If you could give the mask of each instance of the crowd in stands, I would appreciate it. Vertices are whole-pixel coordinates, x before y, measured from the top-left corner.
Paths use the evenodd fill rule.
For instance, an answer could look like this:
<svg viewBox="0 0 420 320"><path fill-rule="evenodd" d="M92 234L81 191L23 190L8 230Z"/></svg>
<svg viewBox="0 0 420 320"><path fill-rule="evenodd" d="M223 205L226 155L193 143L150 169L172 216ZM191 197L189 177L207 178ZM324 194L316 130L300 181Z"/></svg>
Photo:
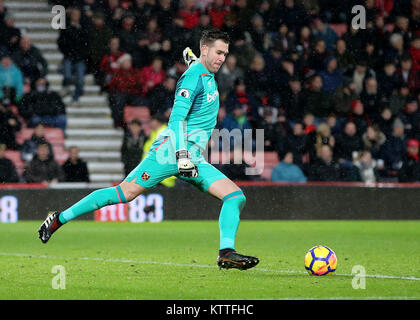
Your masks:
<svg viewBox="0 0 420 320"><path fill-rule="evenodd" d="M215 27L227 32L231 40L228 59L216 76L221 105L217 129L265 129L265 151L278 153L280 164L273 171L272 179L276 181L420 181L419 143L420 131L420 0L197 0L50 0L50 4L64 4L68 17L67 28L60 31L58 45L63 55L64 89L74 82L73 104L77 106L83 91L85 73L92 73L103 91L107 92L115 127L123 127L126 131L123 159L129 159L132 147L140 144L141 123L124 123L124 108L128 105L147 106L153 115L168 117L172 106L176 80L187 69L182 60L182 50L188 45L199 55L198 41L204 28ZM22 80L34 83L45 75L46 67L38 70L39 75L27 65L13 64L7 56L1 60L0 85L4 87L4 70L14 65L8 74L26 73L14 76L16 83L8 83L15 91L15 101L34 99L25 96ZM2 37L12 58L17 49L23 51L20 33L4 12ZM353 5L363 5L366 10L366 30L351 25ZM6 132L19 131L19 122L11 117ZM59 116L65 115L56 107L52 125L63 126ZM31 115L31 107L25 119L34 122L47 115ZM31 58L42 60L34 49ZM230 178L242 178L240 174L231 173ZM126 160L126 171L133 166Z"/></svg>

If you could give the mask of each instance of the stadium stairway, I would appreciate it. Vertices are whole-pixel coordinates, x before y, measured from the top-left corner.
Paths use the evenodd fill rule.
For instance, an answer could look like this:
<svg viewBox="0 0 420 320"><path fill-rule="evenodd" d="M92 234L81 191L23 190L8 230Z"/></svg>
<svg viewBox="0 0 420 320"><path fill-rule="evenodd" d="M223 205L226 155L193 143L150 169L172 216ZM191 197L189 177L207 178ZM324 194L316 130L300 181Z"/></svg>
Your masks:
<svg viewBox="0 0 420 320"><path fill-rule="evenodd" d="M92 75L86 75L85 80L84 96L80 97L80 107L70 107L71 97L65 97L67 117L67 125L65 147L76 146L80 148L80 157L87 161L90 174L90 178L93 183L102 183L117 182L123 180L123 166L120 159L120 151L123 134L122 129L114 129L106 95L100 93L100 88L95 83ZM51 11L51 6L44 0L12 0L5 3L8 10L14 14L16 21L15 25L26 35L31 39L32 44L41 50L49 65L49 73L47 77L52 89L59 92L62 87L62 74L58 71L63 57L57 46L57 39L60 31L51 28L51 22L54 15Z"/></svg>

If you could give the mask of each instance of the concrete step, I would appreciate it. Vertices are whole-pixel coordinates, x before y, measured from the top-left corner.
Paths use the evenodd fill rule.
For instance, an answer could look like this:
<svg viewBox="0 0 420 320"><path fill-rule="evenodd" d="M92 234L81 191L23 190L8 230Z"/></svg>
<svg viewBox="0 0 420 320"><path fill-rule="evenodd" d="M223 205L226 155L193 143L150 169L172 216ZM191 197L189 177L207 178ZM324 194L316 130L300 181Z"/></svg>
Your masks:
<svg viewBox="0 0 420 320"><path fill-rule="evenodd" d="M52 13L50 9L46 9L39 12L38 11L16 10L12 10L15 18L16 22L21 21L30 21L37 22L44 21L42 22L48 21L51 23L52 18L56 15ZM5 6L8 7L9 3L6 3ZM55 29L50 28L53 30Z"/></svg>
<svg viewBox="0 0 420 320"><path fill-rule="evenodd" d="M17 28L26 30L27 32L31 31L42 32L51 32L52 29L51 24L52 23L45 22L41 22L23 21L19 21L21 22L16 22L15 25ZM53 30L56 32L54 29Z"/></svg>
<svg viewBox="0 0 420 320"><path fill-rule="evenodd" d="M15 12L19 10L19 12L25 11L27 10L32 12L36 10L41 10L51 12L51 9L47 2L39 1L19 1L13 0L13 2L9 1L6 3L6 7L13 12Z"/></svg>
<svg viewBox="0 0 420 320"><path fill-rule="evenodd" d="M90 174L90 180L93 182L97 183L104 182L104 183L109 182L120 182L125 178L123 174Z"/></svg>
<svg viewBox="0 0 420 320"><path fill-rule="evenodd" d="M124 134L122 130L110 129L67 129L66 131L67 139L72 140L80 140L84 139L87 140L91 139L98 140L122 140Z"/></svg>
<svg viewBox="0 0 420 320"><path fill-rule="evenodd" d="M92 118L70 118L68 119L67 120L67 128L70 129L84 129L88 128L90 129L97 128L95 129L101 128L108 129L113 127L113 120L110 118L98 118L100 119Z"/></svg>
<svg viewBox="0 0 420 320"><path fill-rule="evenodd" d="M90 174L95 173L107 173L122 174L123 170L123 164L120 162L88 162L88 169Z"/></svg>
<svg viewBox="0 0 420 320"><path fill-rule="evenodd" d="M47 75L47 80L49 81L50 85L62 85L63 77L63 75L61 74L55 73L51 73ZM85 76L85 85L95 85L95 83L94 78L92 74L88 74L86 75Z"/></svg>
<svg viewBox="0 0 420 320"><path fill-rule="evenodd" d="M86 161L90 162L97 161L102 161L113 162L120 161L121 159L121 155L119 151L104 151L100 152L96 151L79 151L79 156Z"/></svg>
<svg viewBox="0 0 420 320"><path fill-rule="evenodd" d="M85 85L84 88L84 93L85 95L89 95L100 96L101 95L100 91L100 87L95 85ZM62 90L62 85L50 85L50 89L54 91L59 92ZM73 90L75 89L74 86L70 86L70 89Z"/></svg>
<svg viewBox="0 0 420 320"><path fill-rule="evenodd" d="M86 140L67 139L66 138L65 143L66 148L70 147L71 146L76 146L81 150L89 150L93 151L97 150L102 151L102 150L113 151L120 150L121 148L122 143L121 139L111 140L97 140L92 139Z"/></svg>
<svg viewBox="0 0 420 320"><path fill-rule="evenodd" d="M108 101L106 96L94 95L92 96L84 96L80 97L79 101L80 103L80 107L91 107L89 106L96 107L104 107L108 106ZM72 99L69 95L63 99L64 104L65 103L70 103Z"/></svg>
<svg viewBox="0 0 420 320"><path fill-rule="evenodd" d="M111 112L109 108L107 107L68 107L67 106L66 111L68 117L89 117L106 118L110 117Z"/></svg>

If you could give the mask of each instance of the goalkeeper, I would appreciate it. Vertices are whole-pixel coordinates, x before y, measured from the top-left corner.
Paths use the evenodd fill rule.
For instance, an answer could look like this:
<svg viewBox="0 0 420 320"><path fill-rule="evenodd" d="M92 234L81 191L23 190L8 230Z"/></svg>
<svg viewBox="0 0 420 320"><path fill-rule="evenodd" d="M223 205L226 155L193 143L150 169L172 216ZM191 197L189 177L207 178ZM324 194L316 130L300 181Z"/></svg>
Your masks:
<svg viewBox="0 0 420 320"><path fill-rule="evenodd" d="M38 230L41 241L45 244L54 232L64 224L83 214L93 211L108 205L128 202L134 199L146 190L155 186L161 181L171 176L175 176L194 185L200 190L218 198L223 202L219 218L220 241L219 252L217 263L220 268L237 268L243 270L251 268L260 263L258 258L239 254L235 250L235 238L240 219L240 213L245 205L246 199L244 194L239 187L213 166L205 161L202 153L206 146L216 124L219 107L219 95L215 78L215 74L223 64L228 53L229 43L229 38L227 34L216 29L204 31L200 40L200 56L198 60L190 49L186 48L183 53L185 62L189 67L177 82L174 105L169 120L168 127L160 133L152 145L147 156L118 186L96 190L66 210L50 214Z"/></svg>

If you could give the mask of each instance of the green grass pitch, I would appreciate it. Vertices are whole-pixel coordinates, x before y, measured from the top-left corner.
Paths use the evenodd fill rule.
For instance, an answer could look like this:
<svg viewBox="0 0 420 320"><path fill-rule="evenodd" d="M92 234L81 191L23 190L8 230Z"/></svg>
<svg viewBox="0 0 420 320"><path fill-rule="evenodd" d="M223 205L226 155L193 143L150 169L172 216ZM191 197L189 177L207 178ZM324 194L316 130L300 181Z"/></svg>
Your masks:
<svg viewBox="0 0 420 320"><path fill-rule="evenodd" d="M161 223L100 223L92 221L72 221L59 230L44 246L36 236L40 221L21 221L15 224L0 224L0 299L155 299L160 300L177 299L420 299L420 221L241 221L237 236L237 252L258 256L261 261L257 267L246 271L231 270L219 270L216 264L219 234L217 221L165 221ZM303 267L303 259L307 250L319 243L333 248L338 258L338 267L335 275L321 277L309 276ZM366 269L365 289L353 289L352 267L359 264ZM51 271L56 264L65 268L65 289L60 290L52 288L53 278L58 275Z"/></svg>

